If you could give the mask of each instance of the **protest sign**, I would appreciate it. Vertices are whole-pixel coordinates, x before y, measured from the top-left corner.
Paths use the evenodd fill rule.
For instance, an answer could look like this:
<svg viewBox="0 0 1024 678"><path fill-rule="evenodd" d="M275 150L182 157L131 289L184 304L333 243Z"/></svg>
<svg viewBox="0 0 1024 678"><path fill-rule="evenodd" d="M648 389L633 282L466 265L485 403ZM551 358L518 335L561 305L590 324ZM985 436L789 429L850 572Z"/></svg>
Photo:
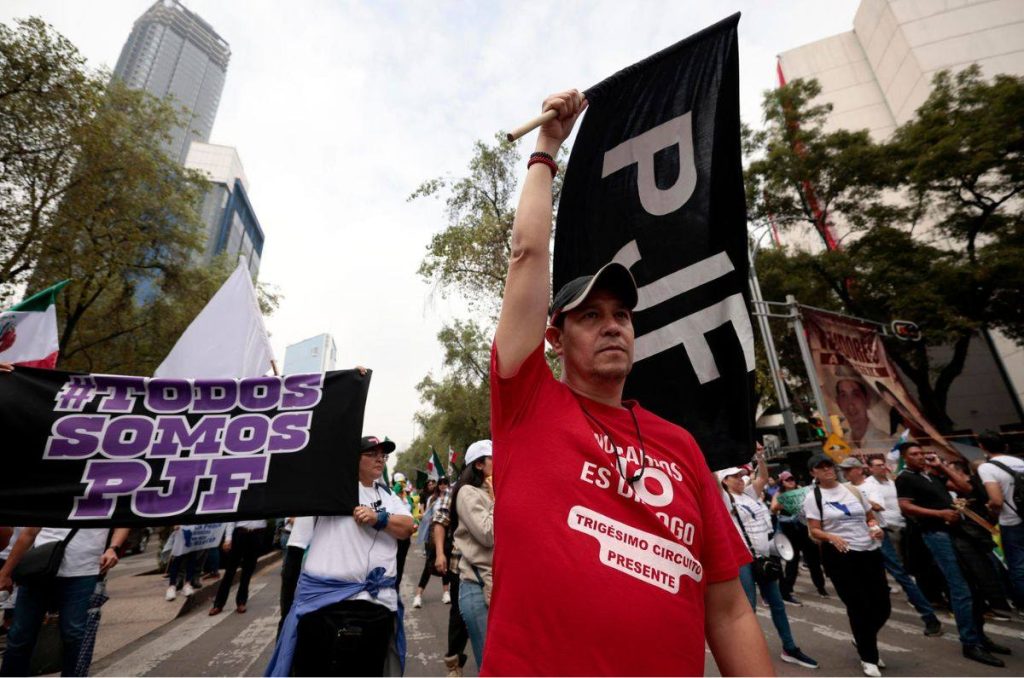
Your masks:
<svg viewBox="0 0 1024 678"><path fill-rule="evenodd" d="M0 477L0 525L92 527L224 522L239 519L303 515L349 514L357 502L359 443L369 378L356 370L240 379L178 379L71 373L36 369L19 369L0 376L0 426L4 442L4 467Z"/></svg>

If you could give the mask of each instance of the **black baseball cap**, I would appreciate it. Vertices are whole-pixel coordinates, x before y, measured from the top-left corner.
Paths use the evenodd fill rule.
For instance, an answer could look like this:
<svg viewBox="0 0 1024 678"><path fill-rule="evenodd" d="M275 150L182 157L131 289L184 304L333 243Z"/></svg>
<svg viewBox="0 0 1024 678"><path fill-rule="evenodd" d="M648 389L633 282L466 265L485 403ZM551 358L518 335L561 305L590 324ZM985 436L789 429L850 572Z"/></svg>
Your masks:
<svg viewBox="0 0 1024 678"><path fill-rule="evenodd" d="M395 443L385 438L383 440L375 436L365 436L361 438L361 444L360 449L361 453L369 451L378 447L381 447L385 453L391 453L395 451L396 447Z"/></svg>
<svg viewBox="0 0 1024 678"><path fill-rule="evenodd" d="M827 465L836 466L834 460L824 453L818 453L812 456L811 456L807 463L807 469L810 471L822 464L829 464Z"/></svg>
<svg viewBox="0 0 1024 678"><path fill-rule="evenodd" d="M595 287L610 289L618 294L629 309L634 309L638 300L637 286L631 272L624 266L616 262L607 263L593 275L579 277L565 284L554 296L549 312L549 323L554 324L560 315L576 308L582 303Z"/></svg>

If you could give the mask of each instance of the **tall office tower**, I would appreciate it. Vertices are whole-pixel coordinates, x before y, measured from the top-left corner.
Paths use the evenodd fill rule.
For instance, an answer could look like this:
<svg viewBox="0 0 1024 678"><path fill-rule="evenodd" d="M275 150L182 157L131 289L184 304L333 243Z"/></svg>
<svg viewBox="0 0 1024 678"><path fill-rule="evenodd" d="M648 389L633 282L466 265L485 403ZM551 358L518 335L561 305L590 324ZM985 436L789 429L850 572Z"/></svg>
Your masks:
<svg viewBox="0 0 1024 678"><path fill-rule="evenodd" d="M230 47L207 22L175 0L158 0L137 20L117 62L114 74L132 88L145 90L160 98L172 95L178 105L184 106L189 112L186 126L173 130L167 153L184 165L192 140L207 141L212 129L225 79L230 53Z"/></svg>
<svg viewBox="0 0 1024 678"><path fill-rule="evenodd" d="M283 374L304 374L330 371L335 369L336 361L336 345L330 334L324 333L293 344L286 347L283 370Z"/></svg>
<svg viewBox="0 0 1024 678"><path fill-rule="evenodd" d="M206 227L206 246L198 258L203 263L209 263L217 256L225 252L230 256L232 265L239 259L244 259L253 279L257 278L261 260L264 241L264 234L248 197L248 183L238 153L234 147L203 143L196 141L191 144L185 164L187 168L201 170L211 182L200 207L200 216Z"/></svg>

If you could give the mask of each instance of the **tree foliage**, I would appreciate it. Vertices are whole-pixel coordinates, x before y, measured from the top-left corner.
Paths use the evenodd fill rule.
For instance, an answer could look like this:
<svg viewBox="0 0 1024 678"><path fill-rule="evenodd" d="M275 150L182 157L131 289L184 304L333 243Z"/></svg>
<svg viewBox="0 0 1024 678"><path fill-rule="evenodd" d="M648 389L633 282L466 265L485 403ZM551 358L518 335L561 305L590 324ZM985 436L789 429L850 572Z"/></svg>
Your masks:
<svg viewBox="0 0 1024 678"><path fill-rule="evenodd" d="M887 341L890 356L915 386L925 415L942 431L955 427L946 410L950 387L963 370L972 338L982 329L998 328L1019 339L1024 336L1021 300L1024 278L1018 263L1024 257L1020 193L1024 183L1021 161L1024 79L1001 75L986 83L974 67L953 76L942 72L935 77L932 93L913 118L882 143L871 142L865 132L836 134L821 131L821 108L809 104L817 85L796 81L765 96L765 112L769 125L763 133L748 136L748 150L760 156L750 163L746 184L756 218L786 228L816 218L807 208L809 188L799 180L802 171L811 172L810 188L829 212L827 218L847 226L854 236L832 251L764 250L757 256L757 269L766 299L778 300L791 293L801 302L885 323L897 318L915 321L923 330L922 342ZM802 372L792 342L783 342L784 361L796 373Z"/></svg>
<svg viewBox="0 0 1024 678"><path fill-rule="evenodd" d="M0 23L0 308L7 306L19 285L25 282L39 256L40 245L53 229L51 219L65 193L77 184L74 174L83 128L87 125L102 100L102 85L85 70L84 59L73 45L38 18L17 21L14 29Z"/></svg>
<svg viewBox="0 0 1024 678"><path fill-rule="evenodd" d="M489 437L489 361L490 339L499 311L508 264L518 188L517 177L522 168L520 154L515 144L506 140L504 133L498 133L492 145L477 140L466 176L437 178L425 182L410 196L410 200L432 197L444 199L447 225L432 237L418 272L443 295L457 294L468 301L475 317L469 320L455 320L440 331L438 339L445 356L444 372L440 379L428 374L417 386L425 409L415 415L421 433L399 457L396 468L407 473L424 467L432 446L440 452L452 444L460 451L476 440ZM553 189L553 208L561 186L560 172Z"/></svg>
<svg viewBox="0 0 1024 678"><path fill-rule="evenodd" d="M16 31L0 25L0 217L0 302L26 287L29 294L68 278L72 282L57 296L61 368L150 375L197 313L230 274L233 264L222 258L208 266L196 264L205 238L197 210L208 183L201 173L182 167L163 150L173 128L183 122L183 111L143 91L130 89L105 73L90 71L73 45L39 19L20 20ZM277 297L266 289L262 296L266 311L276 306Z"/></svg>

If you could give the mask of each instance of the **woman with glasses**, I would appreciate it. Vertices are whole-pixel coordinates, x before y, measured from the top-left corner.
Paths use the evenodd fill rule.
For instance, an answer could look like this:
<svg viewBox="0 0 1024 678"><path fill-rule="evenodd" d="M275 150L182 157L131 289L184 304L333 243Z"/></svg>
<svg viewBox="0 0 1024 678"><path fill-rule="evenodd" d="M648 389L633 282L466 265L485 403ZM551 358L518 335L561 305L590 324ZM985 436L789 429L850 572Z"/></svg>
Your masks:
<svg viewBox="0 0 1024 678"><path fill-rule="evenodd" d="M869 502L856 487L839 482L834 461L824 454L815 454L808 462L808 468L817 484L804 498L804 511L807 517L810 536L821 544L824 569L845 606L864 675L877 678L885 665L878 655L877 634L889 618L891 611L889 592L880 546L884 533L874 515Z"/></svg>
<svg viewBox="0 0 1024 678"><path fill-rule="evenodd" d="M398 593L396 585L398 541L410 537L414 528L409 505L394 495L389 487L380 481L388 455L396 449L393 442L370 436L361 439L358 475L358 504L350 516L321 516L316 519L313 535L291 610L283 626L267 675L275 676L366 675L400 675L404 664L404 633L398 613Z"/></svg>

